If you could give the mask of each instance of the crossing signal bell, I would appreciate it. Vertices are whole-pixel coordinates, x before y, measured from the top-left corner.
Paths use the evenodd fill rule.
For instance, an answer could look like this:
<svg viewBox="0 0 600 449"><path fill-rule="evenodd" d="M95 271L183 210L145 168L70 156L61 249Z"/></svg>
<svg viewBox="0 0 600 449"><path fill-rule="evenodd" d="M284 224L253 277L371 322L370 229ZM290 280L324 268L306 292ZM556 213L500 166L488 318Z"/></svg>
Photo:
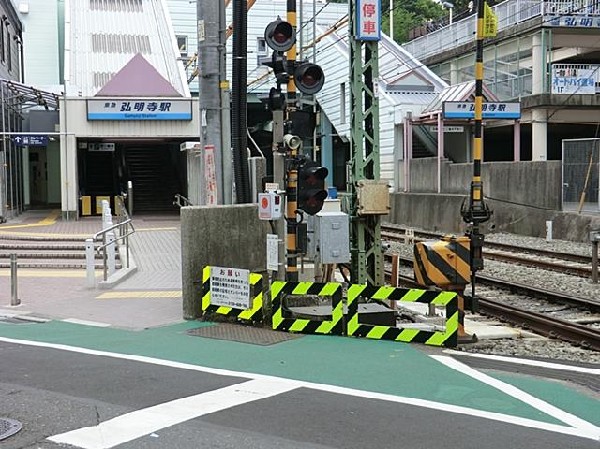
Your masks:
<svg viewBox="0 0 600 449"><path fill-rule="evenodd" d="M297 208L310 215L314 215L322 210L324 202L328 195L325 189L325 179L328 174L328 169L311 160L307 160L302 163L298 169Z"/></svg>

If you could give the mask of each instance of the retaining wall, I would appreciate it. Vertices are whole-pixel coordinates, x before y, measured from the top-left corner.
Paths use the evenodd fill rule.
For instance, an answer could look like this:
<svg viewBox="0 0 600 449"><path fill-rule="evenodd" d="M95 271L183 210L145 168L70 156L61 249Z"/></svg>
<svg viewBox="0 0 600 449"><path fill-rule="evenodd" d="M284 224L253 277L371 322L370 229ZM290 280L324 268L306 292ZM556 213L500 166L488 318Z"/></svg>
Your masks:
<svg viewBox="0 0 600 449"><path fill-rule="evenodd" d="M181 207L182 280L183 312L183 319L195 319L201 316L201 296L202 274L204 266L217 266L247 269L252 272L259 273L266 271L266 235L271 232L268 221L258 220L258 204L242 205Z"/></svg>

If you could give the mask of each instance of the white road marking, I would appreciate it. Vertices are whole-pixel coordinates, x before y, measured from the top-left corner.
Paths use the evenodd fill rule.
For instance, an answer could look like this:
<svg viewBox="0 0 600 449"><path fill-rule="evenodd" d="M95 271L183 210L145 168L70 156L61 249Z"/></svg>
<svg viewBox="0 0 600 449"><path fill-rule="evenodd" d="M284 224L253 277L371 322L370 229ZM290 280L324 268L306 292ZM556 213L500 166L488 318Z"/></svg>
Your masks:
<svg viewBox="0 0 600 449"><path fill-rule="evenodd" d="M69 318L67 319L62 319L61 321L70 323L96 327L109 327L112 325L111 324L99 322L84 320L73 318Z"/></svg>
<svg viewBox="0 0 600 449"><path fill-rule="evenodd" d="M297 388L299 384L288 381L276 382L257 379L192 396L175 400L122 415L99 424L93 427L85 427L47 438L52 442L67 444L87 449L107 449L189 420L208 414L213 413L243 404L278 395Z"/></svg>
<svg viewBox="0 0 600 449"><path fill-rule="evenodd" d="M517 399L539 410L544 413L557 419L577 429L585 430L589 432L596 433L596 439L600 439L600 428L570 413L564 411L552 405L521 390L514 386L501 381L469 367L453 358L446 356L437 356L430 356L447 366L486 384L498 389L504 393Z"/></svg>
<svg viewBox="0 0 600 449"><path fill-rule="evenodd" d="M600 375L600 369L588 368L562 364L539 361L519 358L503 356L487 354L480 354L470 353L448 349L442 352L452 355L456 355L495 360L507 363L512 363L556 370L560 370L577 372L589 374Z"/></svg>
<svg viewBox="0 0 600 449"><path fill-rule="evenodd" d="M118 359L128 360L157 365L227 376L244 377L251 379L280 383L288 382L295 388L301 387L362 398L375 399L427 408L448 413L455 413L497 421L519 426L538 429L596 441L600 440L600 431L599 427L589 428L580 428L568 427L500 413L488 412L439 402L360 390L324 384L318 384L309 382L288 380L272 376L221 369L212 368L143 356L114 353L58 344L0 337L0 341L25 345L50 348L84 354L110 357Z"/></svg>

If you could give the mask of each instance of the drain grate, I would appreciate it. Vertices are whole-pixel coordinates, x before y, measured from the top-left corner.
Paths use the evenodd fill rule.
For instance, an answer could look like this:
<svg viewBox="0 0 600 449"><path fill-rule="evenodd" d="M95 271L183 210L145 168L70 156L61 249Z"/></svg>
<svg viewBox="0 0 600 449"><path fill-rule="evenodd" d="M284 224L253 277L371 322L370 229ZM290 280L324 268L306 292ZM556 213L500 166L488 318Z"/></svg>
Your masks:
<svg viewBox="0 0 600 449"><path fill-rule="evenodd" d="M18 421L13 419L7 418L0 418L0 441L5 439L19 432L22 428L22 424Z"/></svg>
<svg viewBox="0 0 600 449"><path fill-rule="evenodd" d="M212 326L205 326L187 331L188 335L233 341L266 346L303 337L301 335L275 331L268 329L254 327L235 324L224 323L220 323Z"/></svg>

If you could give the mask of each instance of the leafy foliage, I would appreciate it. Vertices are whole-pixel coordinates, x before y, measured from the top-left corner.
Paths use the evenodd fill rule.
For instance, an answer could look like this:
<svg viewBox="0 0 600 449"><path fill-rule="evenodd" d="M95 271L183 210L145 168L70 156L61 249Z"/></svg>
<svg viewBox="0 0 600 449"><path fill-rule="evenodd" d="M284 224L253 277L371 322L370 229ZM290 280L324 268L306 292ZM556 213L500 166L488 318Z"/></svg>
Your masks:
<svg viewBox="0 0 600 449"><path fill-rule="evenodd" d="M423 25L439 23L448 19L449 14L449 10L434 0L392 0L393 12L391 15L393 19L394 38L397 42L402 43L408 41L409 31L415 28ZM453 14L456 19L464 17L476 11L478 0L446 0L453 5ZM383 30L388 34L390 27L390 0L382 0L382 14ZM348 0L329 0L333 3L348 3ZM490 6L500 2L497 0L486 0Z"/></svg>

